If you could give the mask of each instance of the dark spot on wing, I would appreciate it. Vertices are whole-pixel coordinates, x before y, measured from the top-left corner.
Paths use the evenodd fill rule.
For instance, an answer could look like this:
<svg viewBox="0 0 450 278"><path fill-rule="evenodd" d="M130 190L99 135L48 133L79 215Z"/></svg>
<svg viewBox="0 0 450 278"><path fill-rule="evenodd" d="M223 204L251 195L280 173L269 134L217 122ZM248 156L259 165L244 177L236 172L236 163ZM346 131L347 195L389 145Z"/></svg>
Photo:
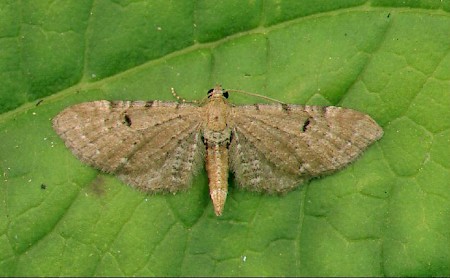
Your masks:
<svg viewBox="0 0 450 278"><path fill-rule="evenodd" d="M129 127L131 126L132 122L130 117L126 114L124 116L124 121L123 123Z"/></svg>
<svg viewBox="0 0 450 278"><path fill-rule="evenodd" d="M108 103L111 105L109 106L113 109L116 108L119 108L123 106L123 102L121 101L112 101Z"/></svg>
<svg viewBox="0 0 450 278"><path fill-rule="evenodd" d="M307 119L304 123L302 127L302 131L305 132L306 132L307 129L310 124L310 118L307 118Z"/></svg>
<svg viewBox="0 0 450 278"><path fill-rule="evenodd" d="M283 104L285 103L281 104L283 110L287 112L291 111L291 107L287 104Z"/></svg>

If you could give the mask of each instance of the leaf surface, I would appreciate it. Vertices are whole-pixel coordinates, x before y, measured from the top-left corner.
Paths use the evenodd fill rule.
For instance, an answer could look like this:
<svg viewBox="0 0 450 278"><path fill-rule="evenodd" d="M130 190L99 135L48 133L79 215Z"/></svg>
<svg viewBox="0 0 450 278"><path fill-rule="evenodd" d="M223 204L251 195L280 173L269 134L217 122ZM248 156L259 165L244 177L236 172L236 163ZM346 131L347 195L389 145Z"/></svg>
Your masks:
<svg viewBox="0 0 450 278"><path fill-rule="evenodd" d="M450 276L450 156L448 150L450 139L450 35L449 2L443 1L219 1L42 1L3 1L0 5L0 109L3 113L0 119L0 274L14 276L119 276L123 275L244 276L280 275L287 276ZM73 156L51 127L51 118L69 105L90 100L173 100L169 88L174 87L181 96L190 100L203 98L217 82L225 87L259 93L288 103L344 106L369 114L384 128L385 136L372 146L354 163L339 173L313 181L283 196L271 196L239 191L230 178L230 191L223 216L215 217L209 198L205 171L196 177L190 190L174 195L144 195L123 184L116 178L84 165ZM256 103L261 99L233 94L230 101L237 104Z"/></svg>

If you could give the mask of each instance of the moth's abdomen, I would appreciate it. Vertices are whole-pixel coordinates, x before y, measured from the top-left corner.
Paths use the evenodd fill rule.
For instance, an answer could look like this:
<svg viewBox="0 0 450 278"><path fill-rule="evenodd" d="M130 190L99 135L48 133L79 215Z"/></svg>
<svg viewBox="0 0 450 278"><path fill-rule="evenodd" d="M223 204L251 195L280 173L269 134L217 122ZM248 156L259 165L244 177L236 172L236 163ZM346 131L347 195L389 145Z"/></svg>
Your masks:
<svg viewBox="0 0 450 278"><path fill-rule="evenodd" d="M224 207L227 195L228 187L228 173L229 169L228 160L228 149L226 144L207 144L206 149L206 168L208 175L210 192L211 200L212 198L215 213L217 216L221 215Z"/></svg>

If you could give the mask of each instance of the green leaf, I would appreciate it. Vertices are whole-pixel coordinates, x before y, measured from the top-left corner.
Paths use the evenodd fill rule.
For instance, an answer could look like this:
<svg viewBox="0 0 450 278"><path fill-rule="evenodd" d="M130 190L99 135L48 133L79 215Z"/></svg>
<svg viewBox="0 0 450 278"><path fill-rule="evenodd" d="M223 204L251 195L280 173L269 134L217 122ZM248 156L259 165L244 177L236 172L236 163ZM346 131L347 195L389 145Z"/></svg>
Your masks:
<svg viewBox="0 0 450 278"><path fill-rule="evenodd" d="M43 1L10 1L0 2L0 109L3 113L0 117L0 275L21 276L132 276L164 275L203 276L247 275L370 276L450 276L450 155L448 148L450 141L450 26L448 1L270 1L165 1ZM335 174L315 180L283 196L271 196L239 191L230 178L230 190L223 217L215 217L209 197L205 171L196 177L190 190L174 195L144 195L123 184L116 178L84 165L74 157L51 127L51 118L71 104L98 99L171 100L170 86L187 99L201 99L216 82L225 87L255 92L290 103L301 104L336 105L357 109L372 116L385 130L384 137L368 149L355 163ZM230 101L237 104L260 102L262 100L233 94Z"/></svg>

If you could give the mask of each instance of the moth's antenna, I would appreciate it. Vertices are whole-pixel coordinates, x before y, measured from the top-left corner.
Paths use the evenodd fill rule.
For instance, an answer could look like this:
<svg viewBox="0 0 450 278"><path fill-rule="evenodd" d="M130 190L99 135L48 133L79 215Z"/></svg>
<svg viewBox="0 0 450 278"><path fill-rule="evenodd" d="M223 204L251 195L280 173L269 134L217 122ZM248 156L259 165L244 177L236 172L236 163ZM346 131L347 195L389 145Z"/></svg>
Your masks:
<svg viewBox="0 0 450 278"><path fill-rule="evenodd" d="M274 102L282 104L287 104L283 102L269 97L258 94L245 91L241 90L227 89L226 91L230 92L234 92L248 95L257 97L268 100Z"/></svg>
<svg viewBox="0 0 450 278"><path fill-rule="evenodd" d="M180 97L176 92L174 88L172 86L171 91L172 95L177 99L177 101L184 103L192 103L199 104L199 101L196 100L188 101L184 98Z"/></svg>

